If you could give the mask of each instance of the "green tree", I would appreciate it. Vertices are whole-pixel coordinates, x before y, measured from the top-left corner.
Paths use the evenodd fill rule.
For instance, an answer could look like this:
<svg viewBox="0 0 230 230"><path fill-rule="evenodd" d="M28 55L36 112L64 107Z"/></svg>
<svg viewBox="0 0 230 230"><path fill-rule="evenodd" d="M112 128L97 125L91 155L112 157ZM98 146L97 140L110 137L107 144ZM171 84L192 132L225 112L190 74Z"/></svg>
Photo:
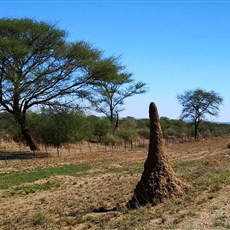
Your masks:
<svg viewBox="0 0 230 230"><path fill-rule="evenodd" d="M5 112L1 112L3 113L0 113L0 137L4 139L10 140L21 141L21 133L19 128L15 121L14 117L10 114Z"/></svg>
<svg viewBox="0 0 230 230"><path fill-rule="evenodd" d="M144 139L149 139L150 128L150 124L149 119L138 119L140 120L136 120L137 130L139 137L143 138Z"/></svg>
<svg viewBox="0 0 230 230"><path fill-rule="evenodd" d="M183 107L181 115L181 119L187 119L191 120L194 124L194 134L195 140L198 136L198 128L201 122L202 121L207 119L206 115L214 116L218 116L219 111L219 107L223 102L223 98L220 96L214 91L207 92L207 91L200 89L197 89L193 90L189 90L185 91L183 94L177 96L177 98L179 102Z"/></svg>
<svg viewBox="0 0 230 230"><path fill-rule="evenodd" d="M122 121L120 126L118 130L116 130L115 134L121 139L124 141L125 147L126 149L127 143L130 143L131 147L132 150L133 148L133 141L137 139L138 138L137 125L135 119L131 117L127 117Z"/></svg>
<svg viewBox="0 0 230 230"><path fill-rule="evenodd" d="M88 98L92 105L96 110L97 112L102 113L108 117L112 124L116 114L125 109L122 107L124 104L124 100L135 95L144 93L147 91L146 84L142 82L135 82L133 78L132 79L132 74L127 72L124 66L119 64L119 58L111 57L107 59L106 65L110 67L107 73L106 79L100 79L93 84L93 89L92 93Z"/></svg>
<svg viewBox="0 0 230 230"><path fill-rule="evenodd" d="M107 135L111 130L111 124L108 119L109 118L106 118L102 119L98 119L98 120L94 125L94 129L93 134L97 141L101 142L103 137Z"/></svg>
<svg viewBox="0 0 230 230"><path fill-rule="evenodd" d="M86 87L91 81L97 77L103 77L99 70L101 65L100 52L83 41L77 42L66 42L67 35L65 31L58 28L45 22L39 22L28 18L18 19L12 19L4 18L0 20L0 108L13 115L18 124L20 125L21 131L28 144L32 150L37 150L38 146L36 142L33 138L28 127L26 115L28 110L35 106L46 105L46 106L61 105L66 105L73 100L71 96L73 95L81 97L85 96L88 92Z"/></svg>
<svg viewBox="0 0 230 230"><path fill-rule="evenodd" d="M72 111L68 109L61 109L57 110L47 109L43 109L40 114L36 114L36 118L33 119L33 125L36 125L33 130L35 131L35 135L45 144L56 146L58 154L59 152L59 147L64 143L79 141L85 139L84 132L86 128L86 120L83 113L79 111Z"/></svg>
<svg viewBox="0 0 230 230"><path fill-rule="evenodd" d="M181 138L190 136L190 130L187 123L182 120L176 120L170 119L166 117L161 117L160 120L163 133L164 137L167 138Z"/></svg>

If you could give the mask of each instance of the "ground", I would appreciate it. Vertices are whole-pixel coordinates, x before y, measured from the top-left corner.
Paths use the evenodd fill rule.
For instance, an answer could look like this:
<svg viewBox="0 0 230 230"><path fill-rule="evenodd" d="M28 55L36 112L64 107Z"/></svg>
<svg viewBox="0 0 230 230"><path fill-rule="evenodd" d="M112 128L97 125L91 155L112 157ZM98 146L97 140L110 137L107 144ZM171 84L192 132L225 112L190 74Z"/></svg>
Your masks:
<svg viewBox="0 0 230 230"><path fill-rule="evenodd" d="M186 229L230 229L230 150L227 146L230 142L230 138L211 138L204 140L182 142L166 142L166 151L177 176L192 187L185 195L174 200L169 200L155 206L140 207L136 210L127 210L125 205L132 196L135 187L140 178L147 155L147 147L137 147L133 150L120 148L110 149L90 144L72 145L61 148L59 158L53 149L48 149L49 157L38 158L39 153L34 153L31 159L0 159L0 229ZM1 143L2 155L11 148L11 152L28 152L22 146L12 145L12 143Z"/></svg>

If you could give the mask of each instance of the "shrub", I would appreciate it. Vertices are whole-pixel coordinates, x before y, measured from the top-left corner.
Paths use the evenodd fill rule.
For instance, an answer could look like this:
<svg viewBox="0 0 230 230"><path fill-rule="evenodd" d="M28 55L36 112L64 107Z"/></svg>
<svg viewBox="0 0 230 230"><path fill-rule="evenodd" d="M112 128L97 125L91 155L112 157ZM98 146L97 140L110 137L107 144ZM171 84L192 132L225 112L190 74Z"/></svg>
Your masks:
<svg viewBox="0 0 230 230"><path fill-rule="evenodd" d="M104 144L107 145L109 145L114 146L116 142L116 137L115 139L114 135L110 134L106 134L102 139Z"/></svg>

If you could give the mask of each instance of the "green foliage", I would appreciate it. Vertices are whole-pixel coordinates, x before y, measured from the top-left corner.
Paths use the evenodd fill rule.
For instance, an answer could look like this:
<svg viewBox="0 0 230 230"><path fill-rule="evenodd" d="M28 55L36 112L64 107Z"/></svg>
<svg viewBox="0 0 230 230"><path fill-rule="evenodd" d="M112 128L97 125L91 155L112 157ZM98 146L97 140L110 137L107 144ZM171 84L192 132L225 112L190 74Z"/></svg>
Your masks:
<svg viewBox="0 0 230 230"><path fill-rule="evenodd" d="M94 138L100 142L101 142L103 137L105 137L108 133L112 131L111 123L110 122L108 118L103 118L105 119L98 119L94 125L93 134Z"/></svg>
<svg viewBox="0 0 230 230"><path fill-rule="evenodd" d="M91 141L93 141L95 137L94 138L94 133L95 127L97 123L100 118L99 118L96 116L92 115L86 116L84 114L83 118L84 118L82 122L82 123L84 127L84 140Z"/></svg>
<svg viewBox="0 0 230 230"><path fill-rule="evenodd" d="M45 109L40 113L28 111L28 124L30 129L33 130L33 135L42 143L50 144L55 146L67 142L75 143L75 142L83 140L102 143L112 145L120 139L126 143L138 139L149 139L149 119L137 119L130 117L120 120L120 125L119 129L114 131L112 128L108 118L100 118L92 115L88 117L79 111L67 110L59 110L59 112ZM181 139L191 138L193 134L193 124L180 120L172 120L166 117L161 117L160 121L164 136L167 139ZM21 136L18 127L13 117L8 114L4 113L0 115L0 124L2 128L1 133L1 138L13 138L14 140L21 141ZM201 122L199 130L200 130L199 135L203 137L222 136L230 136L230 125L226 124L221 124L210 122Z"/></svg>
<svg viewBox="0 0 230 230"><path fill-rule="evenodd" d="M124 140L125 142L129 142L128 141L132 140L132 134L133 136L132 131L131 129L127 130L129 129L120 129L116 131L116 135L120 138Z"/></svg>
<svg viewBox="0 0 230 230"><path fill-rule="evenodd" d="M137 119L139 120L135 120L138 136L143 139L149 139L150 131L150 123L149 119Z"/></svg>
<svg viewBox="0 0 230 230"><path fill-rule="evenodd" d="M34 127L32 128L35 132L37 137L44 143L53 145L57 147L64 143L68 142L73 142L80 141L86 138L85 134L86 126L86 120L83 113L79 111L75 111L64 109L59 110L43 109L41 113L36 116L34 123Z"/></svg>
<svg viewBox="0 0 230 230"><path fill-rule="evenodd" d="M226 124L218 124L211 122L201 122L199 128L199 135L203 137L207 137L216 136L214 137L223 136L229 136L230 134L230 125Z"/></svg>
<svg viewBox="0 0 230 230"><path fill-rule="evenodd" d="M129 116L125 118L120 122L120 127L126 129L133 129L137 128L137 123L135 118Z"/></svg>
<svg viewBox="0 0 230 230"><path fill-rule="evenodd" d="M219 96L216 92L212 91L208 92L204 90L200 89L195 89L197 90L191 90L185 91L183 95L178 95L177 98L179 102L183 107L182 113L181 115L182 119L186 118L194 120L204 120L206 115L217 116L218 114L219 109L219 105L221 105L223 101L223 98Z"/></svg>
<svg viewBox="0 0 230 230"><path fill-rule="evenodd" d="M126 146L126 144L129 143L131 144L131 149L133 146L133 141L137 139L138 137L138 131L135 119L130 117L127 117L127 118L122 121L121 122L120 127L117 131L116 129L115 135L119 138L123 140L125 144L125 148Z"/></svg>
<svg viewBox="0 0 230 230"><path fill-rule="evenodd" d="M181 119L187 119L193 122L194 124L194 137L197 138L198 136L198 128L201 122L202 121L206 120L206 115L213 116L217 116L219 111L219 107L223 102L223 98L221 97L214 91L207 92L207 91L200 89L196 89L194 90L189 90L184 92L184 94L178 95L177 98L179 102L182 106L183 107L181 115Z"/></svg>
<svg viewBox="0 0 230 230"><path fill-rule="evenodd" d="M113 124L115 115L119 113L120 111L124 110L123 105L126 98L136 95L145 93L147 91L145 83L141 82L135 82L133 78L132 79L132 74L127 72L124 65L123 67L119 62L119 57L111 57L105 60L104 59L105 64L103 69L105 69L104 75L107 76L103 79L99 79L93 83L93 89L92 93L88 96L88 100L98 113L102 113L108 117Z"/></svg>
<svg viewBox="0 0 230 230"><path fill-rule="evenodd" d="M138 129L137 133L138 131L138 136L141 138L145 139L149 139L150 134L150 130L146 127L147 128Z"/></svg>
<svg viewBox="0 0 230 230"><path fill-rule="evenodd" d="M4 112L0 114L0 137L5 140L11 140L13 139L15 141L22 141L22 136L20 130L20 128L16 122L13 116L12 115L5 112Z"/></svg>
<svg viewBox="0 0 230 230"><path fill-rule="evenodd" d="M165 117L163 117L160 119L161 125L163 132L165 138L182 138L190 136L191 130L189 126L190 125L186 123L181 120L171 120Z"/></svg>
<svg viewBox="0 0 230 230"><path fill-rule="evenodd" d="M62 104L66 105L70 99L69 95L81 96L86 93L86 88L79 90L80 86L84 86L95 78L97 74L93 72L89 72L95 64L101 61L101 52L91 47L90 45L83 41L72 43L66 42L67 34L64 30L60 30L57 26L27 18L19 19L9 19L5 18L0 20L0 62L1 84L4 87L1 92L3 98L0 102L5 109L13 114L18 115L15 113L25 112L30 108L36 105L53 105ZM17 110L13 109L17 105ZM65 100L62 99L65 95Z"/></svg>
<svg viewBox="0 0 230 230"><path fill-rule="evenodd" d="M109 145L114 146L116 142L116 138L113 134L107 133L103 138L102 140L105 145Z"/></svg>
<svg viewBox="0 0 230 230"><path fill-rule="evenodd" d="M133 117L128 117L124 119L120 122L120 128L116 131L116 135L120 138L124 140L124 142L128 142L133 140L137 138L138 136L137 130L138 132L136 121Z"/></svg>
<svg viewBox="0 0 230 230"><path fill-rule="evenodd" d="M73 102L79 103L78 99L87 98L98 81L103 83L108 74L112 72L116 73L117 66L107 59L102 58L102 52L94 48L89 44L83 41L71 42L67 42L67 33L56 26L42 21L40 22L33 19L25 18L20 19L4 18L0 20L0 77L0 108L13 115L18 124L25 139L32 150L38 150L37 144L32 137L28 128L27 115L28 110L38 106L53 106L72 106ZM53 135L51 142L58 146L61 142L65 142L70 138L62 139L69 135L60 135L56 127L52 127L52 134L45 137L47 141ZM114 75L110 75L109 80L113 81ZM81 135L74 138L81 140Z"/></svg>

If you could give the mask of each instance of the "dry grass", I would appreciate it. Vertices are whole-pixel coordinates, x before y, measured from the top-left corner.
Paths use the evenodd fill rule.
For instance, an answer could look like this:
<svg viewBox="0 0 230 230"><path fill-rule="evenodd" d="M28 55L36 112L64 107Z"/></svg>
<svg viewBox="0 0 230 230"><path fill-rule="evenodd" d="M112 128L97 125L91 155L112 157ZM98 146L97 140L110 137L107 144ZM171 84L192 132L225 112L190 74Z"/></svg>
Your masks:
<svg viewBox="0 0 230 230"><path fill-rule="evenodd" d="M49 158L38 158L23 160L0 160L0 180L9 180L11 174L15 178L19 175L41 175L41 171L43 176L29 181L18 181L16 185L11 184L6 188L0 190L0 229L230 229L230 159L225 156L230 153L227 144L230 138L214 138L200 141L173 144L167 144L166 149L174 169L178 177L192 185L192 189L180 199L170 200L156 206L143 207L137 210L129 211L125 208L125 204L131 197L134 189L140 177L147 154L147 149L140 149L132 151L118 150L104 151L104 147L82 145L69 148L62 148L60 158L55 154L55 149L49 149L50 154ZM120 211L100 212L94 213L95 209L111 209L118 204L122 207ZM63 172L49 174L51 167L54 172L58 168L68 168ZM83 165L88 167L73 171L69 170L73 165L77 168ZM17 146L12 151L18 151ZM9 149L11 145L7 143Z"/></svg>

